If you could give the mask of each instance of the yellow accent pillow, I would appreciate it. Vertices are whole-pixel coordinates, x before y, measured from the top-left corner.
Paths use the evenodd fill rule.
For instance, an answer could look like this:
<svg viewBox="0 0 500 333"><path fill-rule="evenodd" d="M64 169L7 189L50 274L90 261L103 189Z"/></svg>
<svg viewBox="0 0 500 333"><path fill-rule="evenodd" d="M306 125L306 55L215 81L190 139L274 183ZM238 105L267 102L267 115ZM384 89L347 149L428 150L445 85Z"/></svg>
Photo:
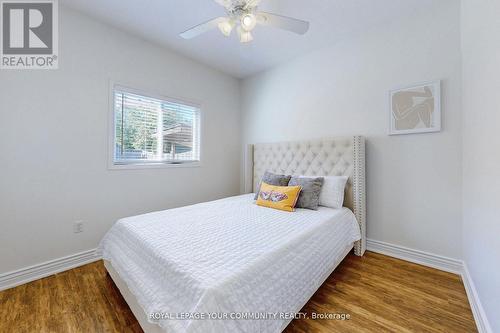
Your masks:
<svg viewBox="0 0 500 333"><path fill-rule="evenodd" d="M258 196L257 205L276 209L291 212L295 211L295 206L301 190L301 186L275 186L262 182Z"/></svg>

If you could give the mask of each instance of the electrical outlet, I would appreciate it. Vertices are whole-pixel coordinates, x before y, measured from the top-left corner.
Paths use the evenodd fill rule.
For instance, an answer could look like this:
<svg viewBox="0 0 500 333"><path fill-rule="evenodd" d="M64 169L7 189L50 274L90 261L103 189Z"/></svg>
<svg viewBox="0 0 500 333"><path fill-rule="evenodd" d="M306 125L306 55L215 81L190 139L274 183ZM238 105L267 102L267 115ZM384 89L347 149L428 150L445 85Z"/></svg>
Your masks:
<svg viewBox="0 0 500 333"><path fill-rule="evenodd" d="M81 221L75 221L73 225L73 232L76 233L82 233L83 231L83 226L84 222L80 220Z"/></svg>

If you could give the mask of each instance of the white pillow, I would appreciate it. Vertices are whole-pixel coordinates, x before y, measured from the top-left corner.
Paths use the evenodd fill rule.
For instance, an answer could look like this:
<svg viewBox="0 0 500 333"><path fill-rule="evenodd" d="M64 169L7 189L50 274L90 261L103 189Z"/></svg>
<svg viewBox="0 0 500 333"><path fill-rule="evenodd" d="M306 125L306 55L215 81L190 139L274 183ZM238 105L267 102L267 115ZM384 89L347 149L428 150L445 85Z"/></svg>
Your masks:
<svg viewBox="0 0 500 333"><path fill-rule="evenodd" d="M339 209L343 207L345 188L348 178L348 176L323 176L324 180L320 195L319 201L319 205L322 206ZM321 176L316 176L312 177L308 176L299 176L306 178L312 178L323 177Z"/></svg>

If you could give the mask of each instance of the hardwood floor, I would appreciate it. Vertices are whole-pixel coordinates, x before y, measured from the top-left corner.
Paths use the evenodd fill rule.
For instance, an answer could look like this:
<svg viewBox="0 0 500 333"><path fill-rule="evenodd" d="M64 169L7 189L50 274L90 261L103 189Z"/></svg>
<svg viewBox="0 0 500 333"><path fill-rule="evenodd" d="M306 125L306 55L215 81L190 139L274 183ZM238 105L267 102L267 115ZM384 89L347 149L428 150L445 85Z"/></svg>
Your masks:
<svg viewBox="0 0 500 333"><path fill-rule="evenodd" d="M348 256L315 294L302 311L309 313L333 312L350 314L351 320L305 320L292 322L284 333L326 332L455 332L477 332L464 287L460 276L425 267L378 254L368 252L361 258L352 255Z"/></svg>
<svg viewBox="0 0 500 333"><path fill-rule="evenodd" d="M302 310L310 316L314 313L329 313L350 314L350 320L305 319L292 321L284 332L289 333L356 332L477 332L462 282L459 276L428 268L374 253L367 252L363 259L349 254ZM0 332L121 332L143 332L129 308L105 270L104 264L100 261L8 290L0 292Z"/></svg>

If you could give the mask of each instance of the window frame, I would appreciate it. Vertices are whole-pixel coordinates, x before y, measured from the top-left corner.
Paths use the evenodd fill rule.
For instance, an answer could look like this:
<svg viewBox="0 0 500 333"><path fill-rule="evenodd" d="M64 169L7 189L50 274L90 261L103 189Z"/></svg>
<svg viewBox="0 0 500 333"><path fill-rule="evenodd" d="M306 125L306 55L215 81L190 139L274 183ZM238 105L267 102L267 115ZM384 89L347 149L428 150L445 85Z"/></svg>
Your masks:
<svg viewBox="0 0 500 333"><path fill-rule="evenodd" d="M201 103L183 98L174 98L158 93L154 92L149 89L142 89L131 88L127 85L121 84L110 80L109 90L108 123L108 151L107 168L110 170L123 170L146 169L177 168L189 168L202 166L203 152L203 129L204 125L202 107ZM152 98L186 105L197 108L199 113L199 127L198 131L199 143L199 161L158 161L148 162L134 161L130 163L115 163L115 140L116 136L115 117L115 90Z"/></svg>

